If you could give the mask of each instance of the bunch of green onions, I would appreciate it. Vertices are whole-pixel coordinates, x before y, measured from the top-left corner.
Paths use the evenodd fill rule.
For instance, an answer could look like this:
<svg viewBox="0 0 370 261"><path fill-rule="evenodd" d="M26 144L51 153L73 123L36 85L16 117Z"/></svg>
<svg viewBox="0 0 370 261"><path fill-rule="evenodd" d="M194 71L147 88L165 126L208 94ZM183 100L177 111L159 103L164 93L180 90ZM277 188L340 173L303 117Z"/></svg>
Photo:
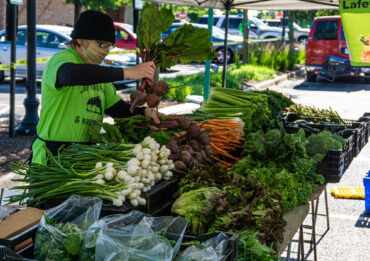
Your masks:
<svg viewBox="0 0 370 261"><path fill-rule="evenodd" d="M118 198L120 194L120 192L126 188L126 183L108 184L98 184L94 178L107 167L94 168L87 172L79 173L70 167L65 167L48 151L48 157L53 164L47 166L34 163L29 166L19 163L13 163L12 168L15 173L16 173L25 177L14 181L25 182L25 185L13 187L12 189L16 189L25 190L22 194L10 196L9 199L9 204L15 203L19 202L37 206L45 202L51 198L67 198L73 194L77 194L91 197L95 197L111 201Z"/></svg>

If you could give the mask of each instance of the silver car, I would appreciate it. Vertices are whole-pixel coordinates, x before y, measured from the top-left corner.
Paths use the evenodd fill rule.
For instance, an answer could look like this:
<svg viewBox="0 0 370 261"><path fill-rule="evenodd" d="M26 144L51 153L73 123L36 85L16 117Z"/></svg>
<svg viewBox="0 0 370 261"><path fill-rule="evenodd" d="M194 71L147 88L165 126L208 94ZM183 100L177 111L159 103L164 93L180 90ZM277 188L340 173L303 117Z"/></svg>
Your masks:
<svg viewBox="0 0 370 261"><path fill-rule="evenodd" d="M66 43L71 40L70 34L74 28L71 27L52 25L36 25L36 58L50 57L63 49L67 48ZM108 55L101 65L108 66L123 67L123 68L135 65L137 57L129 53L125 54L120 54ZM20 60L27 59L27 47L26 26L19 26L18 28L16 46L16 61ZM10 65L10 54L11 42L6 40L5 29L0 32L0 64L6 65ZM16 77L25 78L27 77L27 65L17 65L16 70ZM46 64L46 62L36 64L36 78L41 80ZM4 71L0 71L0 82L3 81L4 77L10 75L9 69ZM118 83L127 83L133 81L122 81ZM112 51L125 51L121 49L116 49Z"/></svg>

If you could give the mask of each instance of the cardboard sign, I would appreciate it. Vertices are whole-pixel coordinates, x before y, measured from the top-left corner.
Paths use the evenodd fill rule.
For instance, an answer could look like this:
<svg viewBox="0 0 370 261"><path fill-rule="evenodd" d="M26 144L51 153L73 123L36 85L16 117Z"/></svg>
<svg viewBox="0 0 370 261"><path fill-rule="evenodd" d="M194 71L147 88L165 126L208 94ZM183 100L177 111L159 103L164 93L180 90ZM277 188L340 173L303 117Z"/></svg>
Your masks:
<svg viewBox="0 0 370 261"><path fill-rule="evenodd" d="M11 215L0 223L0 239L9 239L21 233L35 225L38 224L43 214L43 210L38 209L30 207L19 211Z"/></svg>
<svg viewBox="0 0 370 261"><path fill-rule="evenodd" d="M342 23L346 38L349 49L349 53L352 66L370 66L370 0L340 0L339 4Z"/></svg>

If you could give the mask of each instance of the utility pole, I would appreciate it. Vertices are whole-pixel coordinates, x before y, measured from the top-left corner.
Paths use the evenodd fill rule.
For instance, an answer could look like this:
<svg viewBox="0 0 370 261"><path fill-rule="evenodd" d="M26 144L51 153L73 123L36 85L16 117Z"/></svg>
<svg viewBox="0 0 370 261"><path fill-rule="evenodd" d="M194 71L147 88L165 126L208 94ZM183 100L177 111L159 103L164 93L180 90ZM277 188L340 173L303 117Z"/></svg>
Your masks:
<svg viewBox="0 0 370 261"><path fill-rule="evenodd" d="M36 83L36 0L28 0L27 3L27 78L26 82L27 96L24 101L25 110L26 114L20 125L17 127L16 131L18 134L29 135L35 135L37 132L37 124L39 120L38 111L39 101L36 95L37 84Z"/></svg>
<svg viewBox="0 0 370 261"><path fill-rule="evenodd" d="M248 64L249 62L249 24L248 14L248 10L243 10L243 30L243 62L244 64Z"/></svg>

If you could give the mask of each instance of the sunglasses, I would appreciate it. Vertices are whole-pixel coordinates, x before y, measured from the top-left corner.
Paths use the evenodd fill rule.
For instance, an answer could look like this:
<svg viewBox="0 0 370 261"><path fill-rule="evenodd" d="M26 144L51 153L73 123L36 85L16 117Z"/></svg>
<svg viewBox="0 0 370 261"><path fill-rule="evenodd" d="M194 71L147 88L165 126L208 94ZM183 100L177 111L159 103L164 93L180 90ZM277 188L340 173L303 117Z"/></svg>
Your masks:
<svg viewBox="0 0 370 261"><path fill-rule="evenodd" d="M109 48L110 50L114 48L114 44L109 42L97 40L96 42L97 42L99 47L102 48Z"/></svg>

